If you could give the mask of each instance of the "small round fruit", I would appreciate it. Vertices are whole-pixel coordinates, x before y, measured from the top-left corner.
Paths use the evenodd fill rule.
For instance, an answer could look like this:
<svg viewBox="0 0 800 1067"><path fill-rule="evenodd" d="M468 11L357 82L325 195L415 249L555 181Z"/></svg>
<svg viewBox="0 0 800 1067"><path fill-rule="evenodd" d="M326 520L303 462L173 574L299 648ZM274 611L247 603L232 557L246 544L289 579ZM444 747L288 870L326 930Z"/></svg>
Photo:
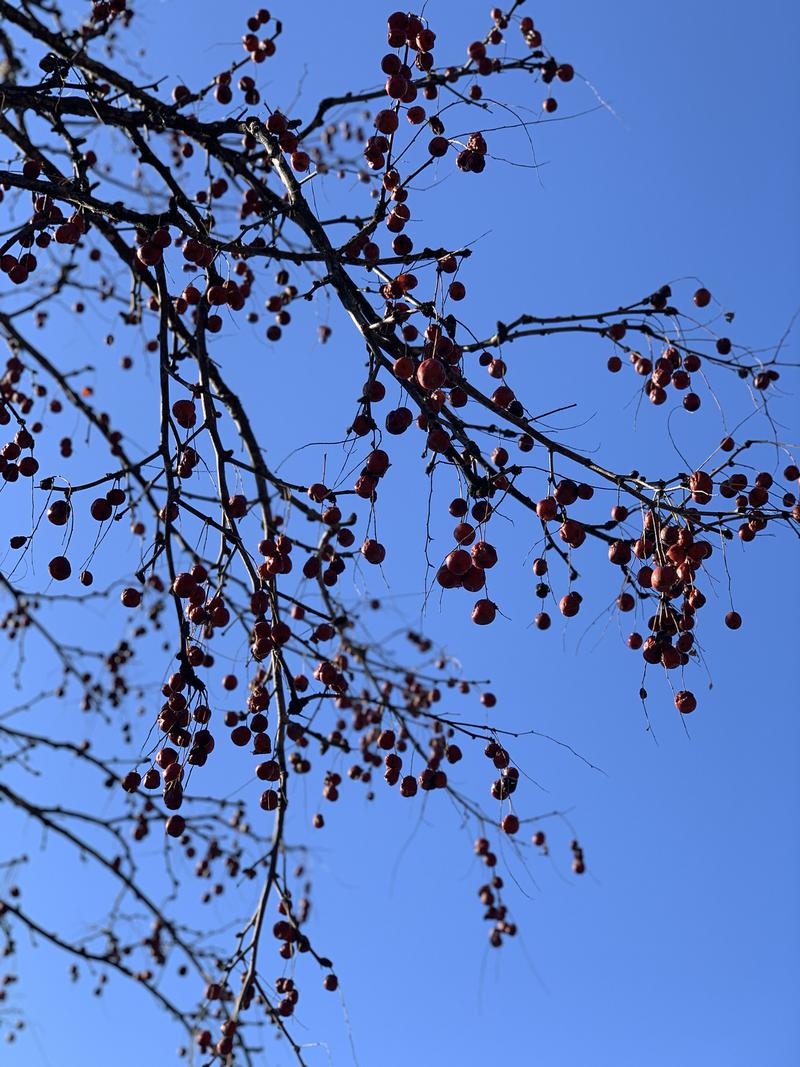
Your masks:
<svg viewBox="0 0 800 1067"><path fill-rule="evenodd" d="M711 295L710 291L703 287L697 289L693 296L693 303L699 308L705 308L711 302Z"/></svg>
<svg viewBox="0 0 800 1067"><path fill-rule="evenodd" d="M689 691L680 691L675 695L674 702L677 709L681 714L688 714L694 711L697 706L695 695Z"/></svg>
<svg viewBox="0 0 800 1067"><path fill-rule="evenodd" d="M120 598L123 605L128 608L137 608L141 603L142 598L140 589L132 587L127 587L122 590Z"/></svg>
<svg viewBox="0 0 800 1067"><path fill-rule="evenodd" d="M496 605L491 601L485 598L477 601L473 608L471 615L473 622L479 625L487 625L493 622L496 616Z"/></svg>
<svg viewBox="0 0 800 1067"><path fill-rule="evenodd" d="M54 580L59 581L63 581L69 578L71 574L71 565L66 557L62 556L57 556L50 560L48 567L49 573Z"/></svg>

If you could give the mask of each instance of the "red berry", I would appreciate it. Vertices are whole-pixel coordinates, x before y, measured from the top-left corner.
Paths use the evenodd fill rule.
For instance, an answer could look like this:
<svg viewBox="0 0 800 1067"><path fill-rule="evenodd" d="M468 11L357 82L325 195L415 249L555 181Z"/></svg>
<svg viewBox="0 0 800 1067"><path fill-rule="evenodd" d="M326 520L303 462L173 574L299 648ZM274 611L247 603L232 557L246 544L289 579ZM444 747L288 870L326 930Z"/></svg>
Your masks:
<svg viewBox="0 0 800 1067"><path fill-rule="evenodd" d="M680 691L675 695L674 702L677 710L683 714L688 714L694 711L697 706L695 695L689 691Z"/></svg>
<svg viewBox="0 0 800 1067"><path fill-rule="evenodd" d="M479 625L487 625L494 621L496 614L496 605L491 601L487 599L482 599L477 601L473 608L471 616L473 621Z"/></svg>

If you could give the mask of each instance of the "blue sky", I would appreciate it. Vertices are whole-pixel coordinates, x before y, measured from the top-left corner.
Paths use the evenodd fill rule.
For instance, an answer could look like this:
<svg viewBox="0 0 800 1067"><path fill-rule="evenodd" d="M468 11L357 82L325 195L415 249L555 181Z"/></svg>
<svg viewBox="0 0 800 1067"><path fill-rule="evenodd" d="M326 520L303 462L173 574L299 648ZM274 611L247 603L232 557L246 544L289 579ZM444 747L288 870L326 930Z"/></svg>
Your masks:
<svg viewBox="0 0 800 1067"><path fill-rule="evenodd" d="M471 626L462 600L430 601L424 625L479 677L492 676L500 726L551 735L581 752L601 773L545 738L529 738L517 753L527 775L526 814L566 808L586 852L588 875L578 880L569 873L568 830L554 827L554 861L508 862L519 887L512 907L522 935L499 952L489 949L475 889L484 878L454 812L436 796L423 810L381 795L373 806L354 793L329 812L313 858L315 929L337 967L350 1028L338 997L323 993L315 976L306 981L298 1019L308 1040L328 1043L307 1052L310 1065L353 1063L351 1041L361 1067L399 1067L411 1058L473 1066L498 1056L555 1067L633 1067L790 1065L797 1062L800 967L796 674L798 572L789 535L732 548L733 597L746 622L736 634L724 629L725 588L705 621L712 690L696 677L701 706L684 731L664 684L650 680L650 733L637 698L639 661L622 646L616 623L586 627L616 593L606 564L587 568L585 621L539 634L529 627L534 608L522 521L506 534L507 564L494 593L507 616L487 632ZM798 84L794 69L798 14L788 2L643 5L623 0L610 7L582 2L540 5L531 12L552 51L586 77L559 91L559 116L582 116L532 127L533 148L519 132L496 135L508 164L493 159L482 177L448 175L419 204L425 243L477 242L464 272L476 333L523 310L545 314L598 309L630 301L669 280L687 301L699 278L736 317L730 335L756 348L775 345L798 307ZM602 341L533 342L508 351L515 382L539 410L576 402L569 440L646 471L677 464L664 425L691 457L702 457L722 436L723 422L647 407L637 414L631 384L607 375ZM144 999L113 981L101 1001L68 982L63 958L22 948L19 1002L30 1016L29 1030L3 1055L12 1067L71 1067L108 1058L117 1067L165 1061L178 1037ZM263 417L280 437L271 454L288 453L310 424L319 440L337 437L362 378L361 349L337 317L329 346L318 347L312 318L327 319L323 304L291 329L291 342L271 352L252 335L229 333L231 378L263 384ZM387 10L361 0L334 8L317 3L275 12L286 23L279 53L265 76L269 102L287 107L303 84L292 114L309 115L319 96L376 82ZM207 0L188 6L149 2L137 17L147 70L196 83L226 62L239 35ZM381 524L392 553L385 596L390 611L416 624L424 578L422 525L409 516L408 500L424 500L426 481L409 448L398 457ZM455 56L486 27L486 3L431 0L425 11L439 37L436 57ZM79 924L86 887L76 873L36 891L40 904L66 907ZM508 103L538 110L543 90L524 79L495 90ZM746 413L746 398L722 380L719 397L730 424ZM796 407L789 398L776 407L785 440L799 440ZM83 350L90 335L82 322L64 335L65 358ZM465 761L464 785L485 789L480 761ZM303 424L292 415L299 375L304 383ZM277 1045L262 1062L288 1065L290 1056ZM298 827L317 809L314 782ZM226 921L221 903L210 922ZM90 1033L75 1024L85 1011Z"/></svg>

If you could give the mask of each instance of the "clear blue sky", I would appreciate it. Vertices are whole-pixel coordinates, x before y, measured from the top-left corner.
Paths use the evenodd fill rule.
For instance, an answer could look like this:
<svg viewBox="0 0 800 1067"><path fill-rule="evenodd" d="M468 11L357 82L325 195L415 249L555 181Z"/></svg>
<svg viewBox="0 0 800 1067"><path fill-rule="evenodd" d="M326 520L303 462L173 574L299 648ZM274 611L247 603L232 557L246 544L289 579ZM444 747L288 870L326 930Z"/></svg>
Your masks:
<svg viewBox="0 0 800 1067"><path fill-rule="evenodd" d="M381 794L371 807L355 792L327 814L314 867L316 930L340 977L360 1067L395 1067L419 1061L472 1067L500 1059L558 1067L788 1066L798 1062L800 971L796 666L798 582L794 538L766 539L733 551L735 604L746 620L738 634L724 630L725 582L707 621L706 640L713 690L695 678L702 703L684 731L665 687L653 681L649 708L657 744L646 728L637 694L639 662L621 646L616 624L586 627L615 592L602 563L581 587L592 608L583 623L539 634L529 628L533 598L525 556L530 542L520 518L504 546L509 560L493 594L509 617L486 632L470 625L462 601L431 602L425 627L465 661L467 673L494 678L499 725L551 734L584 754L603 775L546 740L528 740L517 756L528 774L526 812L568 808L586 852L588 874L576 881L563 846L552 866L534 859L528 871L508 857L522 891L513 900L521 937L498 953L488 947L476 890L483 878L451 809L436 796L424 811ZM583 1L530 6L548 46L587 79L610 108L531 131L538 169L492 163L480 180L449 178L418 203L428 244L478 241L463 276L471 294L470 321L483 328L526 309L543 314L597 309L629 301L665 282L696 275L736 317L731 336L757 347L775 345L798 306L798 154L797 7L785 0L744 3L596 4ZM167 1062L178 1036L145 999L112 979L105 998L93 1003L87 982L70 986L63 957L28 952L21 933L22 980L18 998L30 1015L29 1031L3 1057L13 1067L75 1067L108 1061L118 1067ZM676 465L665 433L666 409L635 410L630 385L608 376L601 341L538 342L509 352L515 382L540 411L576 400L574 442L648 471ZM274 6L286 27L265 95L287 108L306 69L294 114L308 115L320 95L375 82L388 7L359 0L347 4ZM287 452L297 442L285 407L299 374L310 384L315 437L330 440L347 424L334 398L353 397L361 378L361 349L343 321L334 318L334 337L320 349L310 320L292 326L291 342L273 352L231 332L230 358L265 381L264 413L284 435ZM173 73L193 85L226 63L241 29L217 3L138 2L136 20L149 74ZM392 594L422 589L423 528L408 519L407 499L424 500L425 478L408 447L384 500L383 538L393 551ZM307 1053L312 1066L354 1062L340 1003L310 977L301 1000L300 1033L328 1043ZM456 56L486 25L486 0L431 0L425 11L439 37L436 57ZM719 421L693 422L678 411L670 425L682 448L699 458L722 437ZM40 904L80 909L85 889L79 874L38 890ZM559 117L595 107L596 97L578 80L559 92ZM509 81L504 100L537 110L543 94L531 81ZM531 146L518 132L501 140L507 159L530 165ZM786 440L799 439L795 404L778 407ZM720 391L730 419L743 410L743 398L724 381ZM463 784L485 789L483 768L470 761ZM63 343L73 354L88 342L83 323ZM317 804L315 780L297 824L305 827ZM291 1057L277 1044L262 1061L283 1067ZM417 600L392 601L414 622ZM222 903L209 921L222 924L227 916Z"/></svg>

